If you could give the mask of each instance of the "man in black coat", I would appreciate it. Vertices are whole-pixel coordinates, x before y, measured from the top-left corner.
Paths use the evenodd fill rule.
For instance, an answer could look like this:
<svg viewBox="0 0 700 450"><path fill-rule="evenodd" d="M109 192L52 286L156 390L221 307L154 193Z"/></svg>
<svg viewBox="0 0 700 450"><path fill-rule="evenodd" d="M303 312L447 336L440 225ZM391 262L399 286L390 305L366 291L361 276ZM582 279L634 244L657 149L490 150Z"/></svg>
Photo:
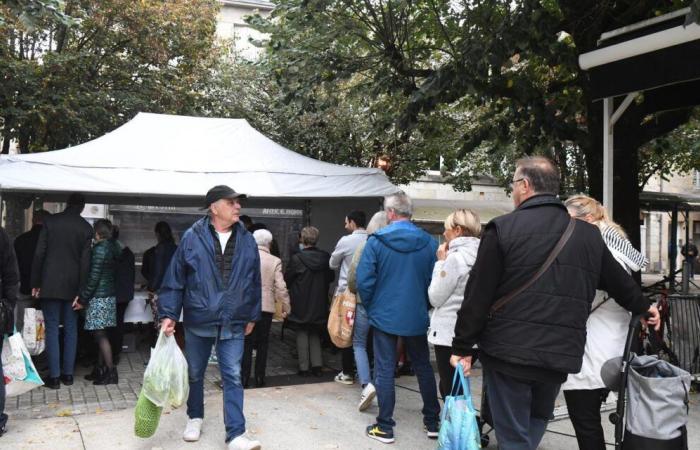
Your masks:
<svg viewBox="0 0 700 450"><path fill-rule="evenodd" d="M117 247L120 249L120 253L116 260L115 273L116 303L117 301L117 318L116 327L109 330L110 342L112 346L114 365L118 364L123 345L124 335L124 316L129 303L134 298L135 284L135 256L129 247L124 245L119 239L119 226L113 225L112 239Z"/></svg>
<svg viewBox="0 0 700 450"><path fill-rule="evenodd" d="M475 263L469 277L455 329L451 359L454 366L461 364L466 376L470 371L474 345L478 343L488 400L499 446L503 450L536 449L542 438L561 384L569 373L577 373L581 367L586 335L586 324L596 289L606 290L619 305L636 314L651 313L650 323L658 324L658 312L643 296L639 287L609 252L597 227L580 220L574 222L573 234L549 268L528 287L498 307L494 307L497 301L517 291L533 278L561 238L571 219L564 205L557 197L560 177L558 169L547 158L525 158L518 161L512 184L515 212L493 219L484 229Z"/></svg>
<svg viewBox="0 0 700 450"><path fill-rule="evenodd" d="M31 287L30 283L31 275L31 268L40 233L42 229L45 218L51 215L48 211L41 209L33 212L32 223L32 228L28 231L18 236L14 242L14 248L17 259L20 276L20 293L29 296L31 293Z"/></svg>
<svg viewBox="0 0 700 450"><path fill-rule="evenodd" d="M19 277L16 258L9 238L3 228L0 227L0 300L13 309L17 300L17 293L19 281ZM8 417L4 412L5 400L6 395L2 365L0 363L0 437L4 434L6 424ZM0 335L0 353L2 353L3 339Z"/></svg>
<svg viewBox="0 0 700 450"><path fill-rule="evenodd" d="M23 319L24 309L28 307L34 307L36 300L31 298L31 268L41 229L42 229L44 219L51 215L48 211L41 209L33 212L32 223L32 228L28 231L18 236L14 242L14 247L17 260L20 278L20 287L19 291L21 295L18 301L16 312L16 326L18 330L22 331L24 321Z"/></svg>
<svg viewBox="0 0 700 450"><path fill-rule="evenodd" d="M46 337L46 350L49 361L49 377L45 382L46 386L53 389L60 389L60 381L67 385L72 385L77 343L77 312L72 309L72 304L78 295L87 278L90 266L90 255L93 230L89 223L80 216L85 204L85 198L80 194L70 194L65 211L47 218L41 231L33 261L31 278L32 296L40 299L45 321ZM59 349L59 325L62 321L64 328L63 356L62 361Z"/></svg>

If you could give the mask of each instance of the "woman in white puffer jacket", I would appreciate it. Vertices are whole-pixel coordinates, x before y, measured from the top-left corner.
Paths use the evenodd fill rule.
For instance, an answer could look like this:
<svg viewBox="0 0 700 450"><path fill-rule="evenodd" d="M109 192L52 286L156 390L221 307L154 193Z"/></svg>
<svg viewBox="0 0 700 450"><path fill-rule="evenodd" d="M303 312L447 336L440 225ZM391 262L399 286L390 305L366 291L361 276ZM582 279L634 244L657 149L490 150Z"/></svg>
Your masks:
<svg viewBox="0 0 700 450"><path fill-rule="evenodd" d="M453 211L446 219L444 225L445 229L444 233L445 241L437 250L437 261L434 267L431 283L428 291L430 302L433 307L428 334L428 341L434 345L438 370L440 377L440 392L443 398L449 395L452 381L453 369L450 364L451 348L458 311L464 299L464 293L470 272L476 258L479 242L481 227L478 215L473 211L466 209Z"/></svg>

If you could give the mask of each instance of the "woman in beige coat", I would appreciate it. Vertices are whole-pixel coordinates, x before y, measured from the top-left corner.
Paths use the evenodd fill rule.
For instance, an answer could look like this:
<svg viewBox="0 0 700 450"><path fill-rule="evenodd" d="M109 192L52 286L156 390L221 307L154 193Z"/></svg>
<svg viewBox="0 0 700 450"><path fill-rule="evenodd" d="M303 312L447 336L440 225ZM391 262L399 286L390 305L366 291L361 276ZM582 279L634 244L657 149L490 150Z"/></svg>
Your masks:
<svg viewBox="0 0 700 450"><path fill-rule="evenodd" d="M268 342L271 325L276 308L276 304L281 305L281 313L283 318L287 316L291 310L289 295L283 275L281 259L269 253L273 235L266 229L255 230L253 236L258 246L261 265L262 311L261 318L256 324L253 332L245 338L244 352L242 364L242 376L243 386L247 388L249 384L249 379L251 372L253 348L257 348L255 368L255 387L261 387L265 385L265 374L267 358Z"/></svg>

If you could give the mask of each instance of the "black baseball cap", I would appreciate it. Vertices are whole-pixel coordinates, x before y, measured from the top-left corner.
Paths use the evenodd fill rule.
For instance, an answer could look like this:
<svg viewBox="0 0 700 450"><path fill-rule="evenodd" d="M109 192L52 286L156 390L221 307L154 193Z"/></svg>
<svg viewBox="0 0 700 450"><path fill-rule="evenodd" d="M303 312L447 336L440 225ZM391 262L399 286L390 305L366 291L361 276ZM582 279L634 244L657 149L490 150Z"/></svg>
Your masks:
<svg viewBox="0 0 700 450"><path fill-rule="evenodd" d="M205 204L204 209L208 208L211 204L219 200L224 199L235 199L240 198L242 199L247 198L247 195L242 193L238 193L234 190L228 186L224 185L217 185L210 189L207 193L205 199Z"/></svg>

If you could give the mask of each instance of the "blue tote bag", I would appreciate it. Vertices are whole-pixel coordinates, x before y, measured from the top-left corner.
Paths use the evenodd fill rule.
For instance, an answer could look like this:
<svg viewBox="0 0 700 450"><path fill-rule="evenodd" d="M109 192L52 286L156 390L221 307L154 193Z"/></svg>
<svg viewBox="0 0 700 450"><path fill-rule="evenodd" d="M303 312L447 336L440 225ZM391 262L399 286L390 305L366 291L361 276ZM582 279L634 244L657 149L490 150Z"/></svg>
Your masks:
<svg viewBox="0 0 700 450"><path fill-rule="evenodd" d="M459 393L461 385L461 395L447 395L441 417L441 423L438 440L438 450L475 450L480 448L481 439L477 418L477 414L472 402L469 379L464 376L461 365L455 369L451 394Z"/></svg>

